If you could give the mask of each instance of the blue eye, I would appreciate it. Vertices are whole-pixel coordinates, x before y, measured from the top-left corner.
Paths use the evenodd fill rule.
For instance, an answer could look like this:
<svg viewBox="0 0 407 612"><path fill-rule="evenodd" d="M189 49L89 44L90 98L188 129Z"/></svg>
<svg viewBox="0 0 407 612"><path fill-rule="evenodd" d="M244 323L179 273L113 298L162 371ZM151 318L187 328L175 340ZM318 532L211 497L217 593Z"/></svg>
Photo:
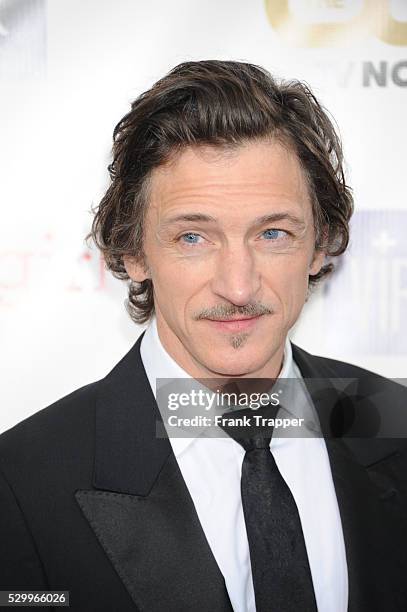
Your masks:
<svg viewBox="0 0 407 612"><path fill-rule="evenodd" d="M197 244L200 237L199 234L198 234L190 232L185 234L184 234L180 237L182 241L188 244Z"/></svg>
<svg viewBox="0 0 407 612"><path fill-rule="evenodd" d="M268 229L263 232L263 234L267 240L275 240L279 237L279 233L281 233L285 234L286 232L282 231L284 230L272 229Z"/></svg>

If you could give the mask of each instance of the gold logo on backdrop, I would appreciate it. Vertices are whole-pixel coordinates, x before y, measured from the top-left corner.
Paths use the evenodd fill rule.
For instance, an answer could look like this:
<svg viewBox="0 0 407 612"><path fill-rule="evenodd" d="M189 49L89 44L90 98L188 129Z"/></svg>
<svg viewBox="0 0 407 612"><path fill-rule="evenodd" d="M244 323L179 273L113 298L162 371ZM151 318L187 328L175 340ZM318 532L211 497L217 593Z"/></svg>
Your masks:
<svg viewBox="0 0 407 612"><path fill-rule="evenodd" d="M360 9L349 19L344 20L344 16L355 3L350 3L345 0L302 0L303 8L309 12L325 11L325 20L312 23L300 18L292 8L290 0L265 0L267 14L272 27L287 41L292 44L313 47L333 45L351 39L356 39L367 34L374 35L387 44L400 46L407 45L407 21L396 20L392 15L390 6L391 0L361 0Z"/></svg>

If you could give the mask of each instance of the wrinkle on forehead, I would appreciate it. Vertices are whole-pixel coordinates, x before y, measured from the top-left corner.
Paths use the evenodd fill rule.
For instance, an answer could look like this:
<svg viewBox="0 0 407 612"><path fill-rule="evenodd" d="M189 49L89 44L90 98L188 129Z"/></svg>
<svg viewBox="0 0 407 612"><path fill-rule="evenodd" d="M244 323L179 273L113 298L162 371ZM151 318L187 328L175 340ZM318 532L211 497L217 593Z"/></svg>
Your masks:
<svg viewBox="0 0 407 612"><path fill-rule="evenodd" d="M245 201L263 203L278 204L293 203L297 205L310 200L310 196L307 176L295 152L290 147L275 141L252 141L246 144L227 149L211 147L189 147L180 152L172 163L156 168L152 173L150 185L150 206L160 215L179 207L201 203L217 205L224 201L241 206Z"/></svg>

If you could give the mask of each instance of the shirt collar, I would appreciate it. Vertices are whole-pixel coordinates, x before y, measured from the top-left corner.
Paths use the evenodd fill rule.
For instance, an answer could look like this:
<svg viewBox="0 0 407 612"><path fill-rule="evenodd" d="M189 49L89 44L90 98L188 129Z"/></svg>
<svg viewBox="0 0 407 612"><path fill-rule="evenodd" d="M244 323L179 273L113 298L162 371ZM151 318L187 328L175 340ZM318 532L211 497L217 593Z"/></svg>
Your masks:
<svg viewBox="0 0 407 612"><path fill-rule="evenodd" d="M156 379L163 378L192 378L169 354L163 346L159 337L157 328L156 317L153 316L146 330L141 342L140 353L153 393L156 397ZM285 343L283 361L283 365L278 378L295 378L297 377L293 359L291 343L287 336Z"/></svg>
<svg viewBox="0 0 407 612"><path fill-rule="evenodd" d="M141 342L140 351L142 361L152 390L155 397L157 397L157 387L156 382L159 379L192 378L169 354L163 346L159 337L157 328L156 317L153 316L146 330ZM293 359L291 343L287 335L284 348L283 365L278 378L302 378L301 374L297 365ZM177 438L172 437L169 439L176 457L188 447L195 438ZM301 414L297 414L297 411L289 410L296 416L304 416L304 411L309 407L309 402L301 402ZM315 415L313 410L305 416L312 419ZM297 400L290 405L295 406L300 406ZM224 440L228 438L218 438Z"/></svg>

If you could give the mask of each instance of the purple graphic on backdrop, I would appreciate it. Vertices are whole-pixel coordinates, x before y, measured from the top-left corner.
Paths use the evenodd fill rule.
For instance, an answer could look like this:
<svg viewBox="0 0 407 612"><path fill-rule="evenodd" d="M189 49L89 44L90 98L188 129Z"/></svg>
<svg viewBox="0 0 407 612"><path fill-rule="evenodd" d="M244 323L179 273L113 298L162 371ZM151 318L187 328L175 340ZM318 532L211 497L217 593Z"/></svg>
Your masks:
<svg viewBox="0 0 407 612"><path fill-rule="evenodd" d="M407 243L406 239L407 219L407 211L372 210L355 213L351 225L351 239L349 248L339 263L335 277L327 281L325 288L326 298L324 312L326 345L357 353L398 355L407 353Z"/></svg>
<svg viewBox="0 0 407 612"><path fill-rule="evenodd" d="M23 77L35 77L43 75L45 70L46 48L46 0L0 0L0 79L17 79Z"/></svg>

